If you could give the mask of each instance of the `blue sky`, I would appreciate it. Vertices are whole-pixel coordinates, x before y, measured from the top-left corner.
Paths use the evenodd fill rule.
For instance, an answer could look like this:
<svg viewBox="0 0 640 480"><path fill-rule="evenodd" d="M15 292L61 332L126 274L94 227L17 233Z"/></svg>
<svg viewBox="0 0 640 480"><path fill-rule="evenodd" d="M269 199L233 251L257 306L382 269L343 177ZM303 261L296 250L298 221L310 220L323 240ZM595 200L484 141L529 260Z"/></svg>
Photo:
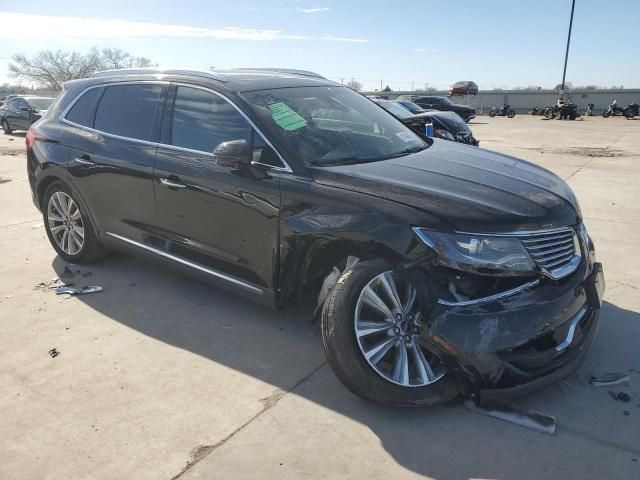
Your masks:
<svg viewBox="0 0 640 480"><path fill-rule="evenodd" d="M388 84L394 89L430 86L445 88L457 80L474 80L483 88L514 87L532 85L551 87L560 82L571 0L490 0L479 2L471 0L443 1L371 1L183 0L179 2L124 0L94 2L75 0L39 1L22 0L17 2L0 1L0 83L9 81L7 65L13 53L32 54L42 49L87 50L92 46L121 48L164 65L204 67L286 67L313 70L335 80L356 78L371 89ZM577 0L567 78L576 84L619 85L640 87L640 51L637 28L640 17L640 0Z"/></svg>

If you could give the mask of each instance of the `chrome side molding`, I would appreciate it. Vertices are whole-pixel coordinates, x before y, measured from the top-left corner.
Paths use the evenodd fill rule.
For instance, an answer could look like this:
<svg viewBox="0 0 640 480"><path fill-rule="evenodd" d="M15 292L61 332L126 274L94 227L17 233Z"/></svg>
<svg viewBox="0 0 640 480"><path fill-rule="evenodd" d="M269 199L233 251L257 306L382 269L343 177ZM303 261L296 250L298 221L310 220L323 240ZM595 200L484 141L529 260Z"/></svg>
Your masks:
<svg viewBox="0 0 640 480"><path fill-rule="evenodd" d="M489 296L471 300L461 301L450 301L442 299L438 299L438 304L455 307L471 306L490 302L511 296L533 287L539 284L541 280L533 280L517 287Z"/></svg>
<svg viewBox="0 0 640 480"><path fill-rule="evenodd" d="M251 291L262 296L263 290L248 283L231 276L203 266L189 261L161 250L152 247L111 232L106 232L106 234L121 241L125 242L138 247L192 268L199 271L206 273L214 277Z"/></svg>

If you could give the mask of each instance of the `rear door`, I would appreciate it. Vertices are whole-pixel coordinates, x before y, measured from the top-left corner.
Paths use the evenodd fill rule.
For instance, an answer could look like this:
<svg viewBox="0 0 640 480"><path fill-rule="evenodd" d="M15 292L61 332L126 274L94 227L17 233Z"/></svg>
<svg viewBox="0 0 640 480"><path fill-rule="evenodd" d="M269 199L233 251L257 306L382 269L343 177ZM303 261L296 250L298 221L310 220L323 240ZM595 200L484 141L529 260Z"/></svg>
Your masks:
<svg viewBox="0 0 640 480"><path fill-rule="evenodd" d="M22 129L24 130L28 129L31 124L30 119L30 107L26 100L20 97L18 105L16 120L12 123L16 126L14 128Z"/></svg>
<svg viewBox="0 0 640 480"><path fill-rule="evenodd" d="M18 98L13 98L8 101L5 106L5 110L4 115L9 124L12 129L16 129L20 128L19 115L19 109L18 107L20 99Z"/></svg>
<svg viewBox="0 0 640 480"><path fill-rule="evenodd" d="M129 82L99 86L89 89L71 107L64 119L74 128L68 138L70 149L70 166L69 171L74 178L73 183L89 205L98 228L103 235L142 242L154 220L155 207L152 176L154 158L158 143L163 96L168 84L164 82Z"/></svg>
<svg viewBox="0 0 640 480"><path fill-rule="evenodd" d="M158 149L155 166L155 185L159 229L167 252L226 282L260 295L273 289L278 246L280 195L278 173L278 160L244 115L224 97L212 90L184 85L172 86L168 101L168 108L163 122L162 143ZM245 141L252 145L254 160L275 165L275 169L222 164L214 160L213 152L222 142Z"/></svg>

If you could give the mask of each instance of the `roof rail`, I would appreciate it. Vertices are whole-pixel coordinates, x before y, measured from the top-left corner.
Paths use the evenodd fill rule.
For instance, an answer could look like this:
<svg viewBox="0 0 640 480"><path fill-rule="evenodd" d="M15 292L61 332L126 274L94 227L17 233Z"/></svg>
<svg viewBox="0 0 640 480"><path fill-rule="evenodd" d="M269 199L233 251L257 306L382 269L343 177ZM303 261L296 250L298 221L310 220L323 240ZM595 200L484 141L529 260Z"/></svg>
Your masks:
<svg viewBox="0 0 640 480"><path fill-rule="evenodd" d="M143 68L133 68L117 69L98 71L94 73L93 77L103 77L120 76L133 75L156 74L179 75L187 75L207 78L222 82L228 81L223 76L216 74L213 70L199 69L171 68L167 67L145 67Z"/></svg>
<svg viewBox="0 0 640 480"><path fill-rule="evenodd" d="M291 74L310 77L316 78L327 79L321 75L314 72L303 70L294 69L278 68L237 68L233 70L240 71L244 71L251 72L249 71L264 72L269 72Z"/></svg>

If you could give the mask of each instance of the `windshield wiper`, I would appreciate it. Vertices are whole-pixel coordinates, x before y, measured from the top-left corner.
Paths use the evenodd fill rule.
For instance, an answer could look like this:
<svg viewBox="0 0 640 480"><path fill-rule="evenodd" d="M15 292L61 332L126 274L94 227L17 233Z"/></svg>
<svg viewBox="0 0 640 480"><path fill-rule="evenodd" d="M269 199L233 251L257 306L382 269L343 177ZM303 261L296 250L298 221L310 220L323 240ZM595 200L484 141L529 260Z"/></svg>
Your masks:
<svg viewBox="0 0 640 480"><path fill-rule="evenodd" d="M420 146L422 147L416 147L408 148L387 156L384 158L387 159L396 158L408 155L419 152L427 148L426 146L424 147Z"/></svg>

